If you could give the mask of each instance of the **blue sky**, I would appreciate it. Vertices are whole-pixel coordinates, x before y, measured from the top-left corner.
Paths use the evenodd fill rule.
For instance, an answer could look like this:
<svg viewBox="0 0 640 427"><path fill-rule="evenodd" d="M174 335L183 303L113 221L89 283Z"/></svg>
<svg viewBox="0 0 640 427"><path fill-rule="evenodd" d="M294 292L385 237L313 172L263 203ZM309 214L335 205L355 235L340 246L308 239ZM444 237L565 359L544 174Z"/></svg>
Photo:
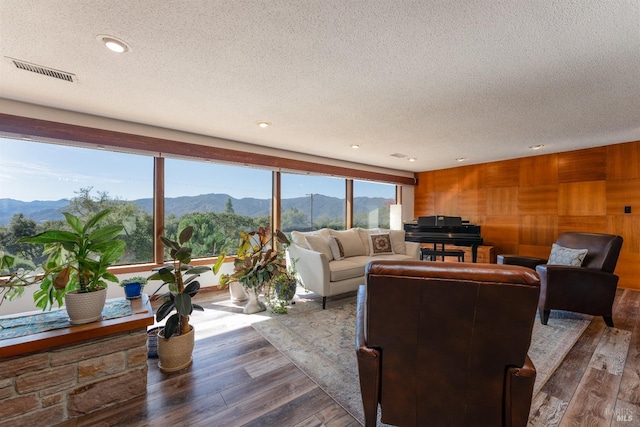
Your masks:
<svg viewBox="0 0 640 427"><path fill-rule="evenodd" d="M10 198L24 201L41 200L54 200L73 197L80 188L93 187L94 192L107 190L110 196L126 200L152 197L153 157L114 152L0 138L0 198ZM211 193L224 193L236 198L251 197L264 199L270 198L271 186L271 172L259 169L223 165L212 163L167 159L165 163L165 197L188 196ZM339 197L344 197L344 179L292 174L282 174L282 198L302 197L311 193ZM395 186L356 181L354 187L356 196L381 196L392 198L395 194Z"/></svg>

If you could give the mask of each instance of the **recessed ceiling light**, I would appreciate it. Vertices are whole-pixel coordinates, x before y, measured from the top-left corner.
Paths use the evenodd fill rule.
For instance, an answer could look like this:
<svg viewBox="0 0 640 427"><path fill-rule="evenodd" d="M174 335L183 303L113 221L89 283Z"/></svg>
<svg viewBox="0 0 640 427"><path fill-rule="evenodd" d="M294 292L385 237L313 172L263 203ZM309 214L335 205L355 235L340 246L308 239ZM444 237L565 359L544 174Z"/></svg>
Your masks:
<svg viewBox="0 0 640 427"><path fill-rule="evenodd" d="M454 159L459 162L463 162L463 161L467 160L467 158L461 157L459 158Z"/></svg>
<svg viewBox="0 0 640 427"><path fill-rule="evenodd" d="M355 144L351 144L351 148L354 149L358 149L360 146L361 145Z"/></svg>
<svg viewBox="0 0 640 427"><path fill-rule="evenodd" d="M545 146L542 144L537 144L539 145L533 145L528 147L533 150L537 150L542 148Z"/></svg>
<svg viewBox="0 0 640 427"><path fill-rule="evenodd" d="M417 160L416 159L412 157L411 156L408 160L409 162L413 162Z"/></svg>
<svg viewBox="0 0 640 427"><path fill-rule="evenodd" d="M126 42L112 36L106 35L100 35L96 38L104 44L106 48L113 52L118 53L124 53L132 50Z"/></svg>
<svg viewBox="0 0 640 427"><path fill-rule="evenodd" d="M260 128L266 128L272 125L271 124L271 123L267 121L258 121L257 123Z"/></svg>

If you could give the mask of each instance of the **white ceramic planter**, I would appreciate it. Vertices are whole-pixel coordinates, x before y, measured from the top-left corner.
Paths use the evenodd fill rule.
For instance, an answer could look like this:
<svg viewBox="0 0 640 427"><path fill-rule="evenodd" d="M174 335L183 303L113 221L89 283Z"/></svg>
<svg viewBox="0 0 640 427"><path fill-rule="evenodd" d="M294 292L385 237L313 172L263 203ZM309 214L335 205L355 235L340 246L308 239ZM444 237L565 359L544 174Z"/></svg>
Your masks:
<svg viewBox="0 0 640 427"><path fill-rule="evenodd" d="M102 316L102 311L105 304L107 292L106 288L98 291L81 293L77 291L68 292L65 296L65 307L70 318L71 324L83 324L101 320Z"/></svg>

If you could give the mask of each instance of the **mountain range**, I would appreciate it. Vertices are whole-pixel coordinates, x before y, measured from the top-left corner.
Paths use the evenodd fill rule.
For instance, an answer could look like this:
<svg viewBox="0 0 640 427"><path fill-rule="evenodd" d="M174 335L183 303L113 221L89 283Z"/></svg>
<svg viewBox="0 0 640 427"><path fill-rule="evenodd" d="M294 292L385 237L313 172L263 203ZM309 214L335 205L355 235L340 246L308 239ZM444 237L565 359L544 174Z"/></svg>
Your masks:
<svg viewBox="0 0 640 427"><path fill-rule="evenodd" d="M206 194L195 196L186 196L171 198L165 198L165 211L167 215L173 214L180 217L187 213L212 211L217 213L226 211L227 200L230 200L235 213L242 216L259 217L269 215L271 199L242 198L238 199L226 194ZM37 222L63 219L62 213L69 203L69 199L64 199L52 201L36 201L26 202L2 197L0 201L0 226L7 226L15 213L21 213ZM313 194L313 218L338 218L344 216L344 199L316 194ZM369 212L390 200L380 197L355 197L354 202L354 214ZM309 215L311 208L311 201L310 197L282 199L282 211L295 208ZM131 201L148 213L152 213L153 201L150 197Z"/></svg>

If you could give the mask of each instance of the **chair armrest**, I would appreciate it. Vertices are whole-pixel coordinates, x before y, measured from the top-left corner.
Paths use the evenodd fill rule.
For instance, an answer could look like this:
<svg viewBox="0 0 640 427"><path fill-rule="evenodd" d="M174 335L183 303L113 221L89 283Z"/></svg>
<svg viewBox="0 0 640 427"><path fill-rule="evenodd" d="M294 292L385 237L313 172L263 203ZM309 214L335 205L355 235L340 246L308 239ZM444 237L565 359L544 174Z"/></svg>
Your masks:
<svg viewBox="0 0 640 427"><path fill-rule="evenodd" d="M509 254L499 254L497 257L497 264L503 264L516 265L525 267L530 268L535 270L537 265L546 264L547 259Z"/></svg>
<svg viewBox="0 0 640 427"><path fill-rule="evenodd" d="M528 421L532 397L536 376L536 370L528 354L522 367L508 367L505 383L505 404L504 408L505 412L505 425L509 427L526 426Z"/></svg>
<svg viewBox="0 0 640 427"><path fill-rule="evenodd" d="M539 304L539 308L546 309L560 308L565 310L576 311L587 314L608 316L612 315L612 308L619 279L617 275L610 273L578 266L550 265L545 264L536 266L536 271L540 277L541 290ZM583 297L576 299L576 294Z"/></svg>
<svg viewBox="0 0 640 427"><path fill-rule="evenodd" d="M328 296L330 291L329 287L330 275L328 263L329 262L324 254L303 248L293 243L286 250L287 265L291 265L292 260L295 260L295 267L298 278L305 289L316 293L322 296Z"/></svg>
<svg viewBox="0 0 640 427"><path fill-rule="evenodd" d="M355 342L361 394L365 416L365 422L366 426L375 426L377 417L377 409L380 397L380 362L381 362L379 350L367 347L366 338L366 323L365 319L366 301L366 285L361 285L358 290L357 299L356 324L356 331Z"/></svg>

